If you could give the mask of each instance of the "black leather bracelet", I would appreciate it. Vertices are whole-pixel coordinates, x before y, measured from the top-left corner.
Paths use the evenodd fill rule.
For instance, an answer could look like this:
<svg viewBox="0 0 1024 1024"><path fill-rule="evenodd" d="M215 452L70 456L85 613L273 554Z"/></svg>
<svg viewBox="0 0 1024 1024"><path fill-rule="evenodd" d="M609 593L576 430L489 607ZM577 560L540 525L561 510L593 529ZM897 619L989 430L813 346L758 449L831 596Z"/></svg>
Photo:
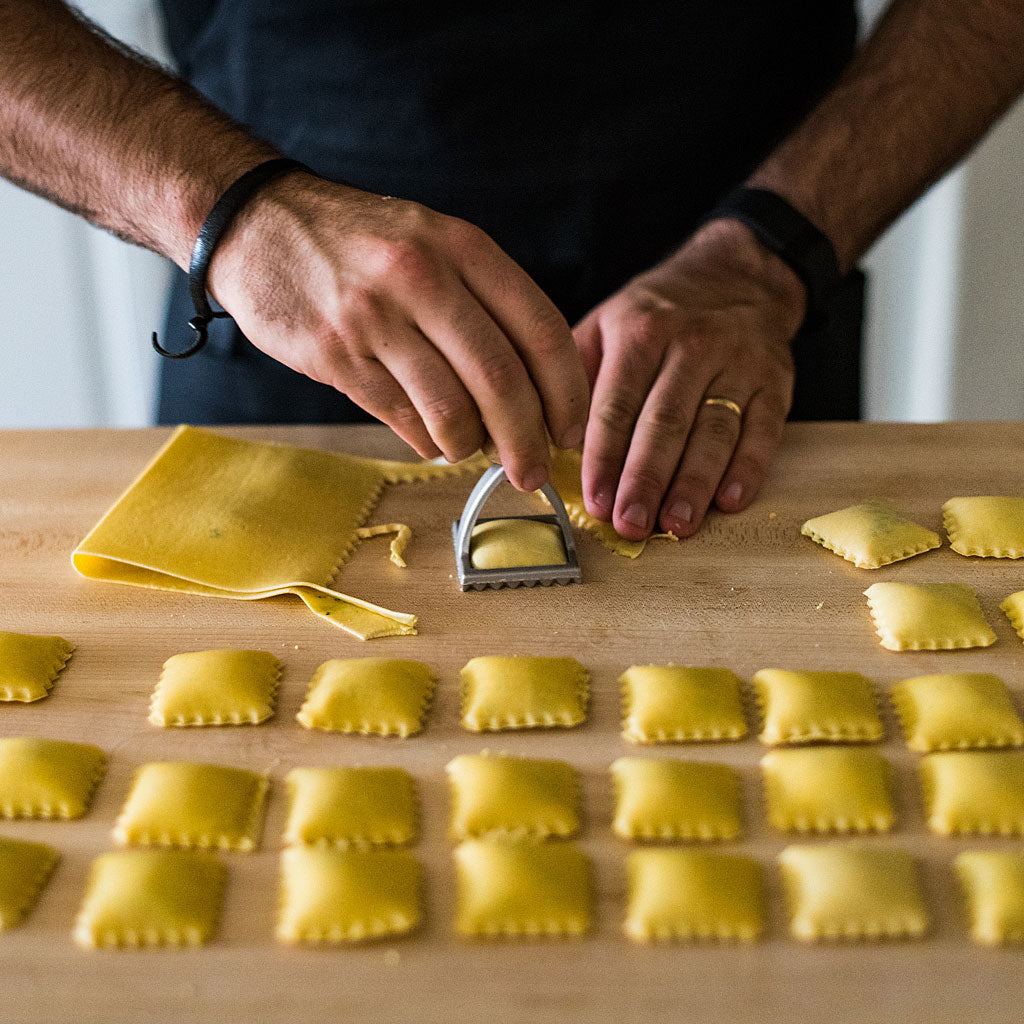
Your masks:
<svg viewBox="0 0 1024 1024"><path fill-rule="evenodd" d="M720 219L734 219L748 227L759 242L785 262L804 283L807 293L805 323L817 321L827 316L833 297L844 281L833 244L810 220L778 194L767 189L740 187L731 192L701 220L701 225Z"/></svg>
<svg viewBox="0 0 1024 1024"><path fill-rule="evenodd" d="M174 359L186 358L201 350L206 343L208 326L215 318L230 318L230 313L212 310L207 294L206 285L209 266L216 248L237 214L253 195L272 179L296 169L313 173L307 166L296 160L285 158L275 158L257 165L236 179L219 198L204 221L191 255L189 273L189 291L196 314L187 321L196 336L192 345L180 352L171 352L160 345L156 331L152 335L152 345L161 356Z"/></svg>

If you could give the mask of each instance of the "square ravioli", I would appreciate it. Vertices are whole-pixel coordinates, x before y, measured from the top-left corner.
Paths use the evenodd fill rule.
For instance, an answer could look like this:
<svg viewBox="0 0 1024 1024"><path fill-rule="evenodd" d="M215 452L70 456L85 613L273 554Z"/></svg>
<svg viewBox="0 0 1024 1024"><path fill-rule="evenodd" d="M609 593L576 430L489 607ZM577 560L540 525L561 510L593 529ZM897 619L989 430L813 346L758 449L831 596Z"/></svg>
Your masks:
<svg viewBox="0 0 1024 1024"><path fill-rule="evenodd" d="M646 849L632 852L627 858L627 907L623 930L628 937L639 942L663 940L687 940L752 941L760 937L764 929L764 895L760 865L751 858L692 850L666 849Z"/></svg>
<svg viewBox="0 0 1024 1024"><path fill-rule="evenodd" d="M945 835L972 834L1014 836L1024 835L1024 751L974 751L970 752L943 752L926 755L919 765L926 818L929 828L934 832Z"/></svg>
<svg viewBox="0 0 1024 1024"><path fill-rule="evenodd" d="M766 754L761 763L769 824L781 831L830 833L861 832L885 832L892 829L894 822L890 764L874 749L861 747L814 747L795 749L775 749Z"/></svg>
<svg viewBox="0 0 1024 1024"><path fill-rule="evenodd" d="M738 678L728 669L646 665L630 667L621 677L623 712L622 736L636 743L652 743L739 739L746 735L747 731Z"/></svg>
<svg viewBox="0 0 1024 1024"><path fill-rule="evenodd" d="M493 839L476 839L463 842L454 851L457 882L456 931L464 936L511 937L582 935L590 929L593 882L590 861L576 846L570 843L530 843Z"/></svg>
<svg viewBox="0 0 1024 1024"><path fill-rule="evenodd" d="M962 555L1014 559L1024 557L1024 498L999 496L954 497L943 504L944 525L953 550Z"/></svg>
<svg viewBox="0 0 1024 1024"><path fill-rule="evenodd" d="M580 827L579 807L580 789L576 770L562 761L497 755L486 752L478 755L459 755L446 766L451 788L450 836L458 840L497 833L516 838L568 837L576 834Z"/></svg>
<svg viewBox="0 0 1024 1024"><path fill-rule="evenodd" d="M276 933L279 940L288 943L335 943L364 941L405 934L415 929L421 922L421 873L419 863L411 853L399 850L381 851L349 850L292 846L283 852L281 858L281 900Z"/></svg>
<svg viewBox="0 0 1024 1024"><path fill-rule="evenodd" d="M1004 613L1020 639L1024 639L1024 591L1019 591L1010 595L1000 604L1000 608Z"/></svg>
<svg viewBox="0 0 1024 1024"><path fill-rule="evenodd" d="M1006 684L996 675L981 673L950 673L916 677L898 682L892 689L892 700L905 734L908 748L920 752L953 749L1024 746L1024 726L1013 705Z"/></svg>
<svg viewBox="0 0 1024 1024"><path fill-rule="evenodd" d="M99 748L87 744L24 737L0 739L0 818L78 818L85 814L106 767L105 755Z"/></svg>
<svg viewBox="0 0 1024 1024"><path fill-rule="evenodd" d="M588 672L574 659L569 657L499 656L484 656L471 659L462 670L463 694L463 726L472 732L541 727L572 727L585 721L588 692Z"/></svg>
<svg viewBox="0 0 1024 1024"><path fill-rule="evenodd" d="M470 555L472 566L477 569L514 568L524 566L538 567L552 565L565 565L566 553L560 528L556 524L525 518L491 519L480 523L473 528L470 544Z"/></svg>
<svg viewBox="0 0 1024 1024"><path fill-rule="evenodd" d="M865 591L873 624L884 648L895 651L956 649L990 646L996 638L971 588L961 583L936 583L914 584L886 582L874 584Z"/></svg>
<svg viewBox="0 0 1024 1024"><path fill-rule="evenodd" d="M225 868L214 855L202 852L159 850L137 850L104 854L93 862L87 889L75 926L74 937L84 947L120 947L199 946L209 942L219 919L226 874Z"/></svg>
<svg viewBox="0 0 1024 1024"><path fill-rule="evenodd" d="M801 533L860 568L875 569L942 546L939 535L914 522L883 501L873 500L807 520L802 526Z"/></svg>
<svg viewBox="0 0 1024 1024"><path fill-rule="evenodd" d="M23 634L0 631L0 702L34 702L47 696L54 682L67 663L74 647L61 637Z"/></svg>
<svg viewBox="0 0 1024 1024"><path fill-rule="evenodd" d="M295 768L285 777L290 801L284 837L285 843L345 847L365 847L385 845L400 845L413 841L418 831L418 809L414 781L407 771L396 767L343 767L339 768Z"/></svg>
<svg viewBox="0 0 1024 1024"><path fill-rule="evenodd" d="M421 731L435 685L435 677L428 666L418 661L380 658L333 659L321 665L314 675L307 697L296 718L307 728L358 734L407 737Z"/></svg>
<svg viewBox="0 0 1024 1024"><path fill-rule="evenodd" d="M151 702L150 723L160 726L199 726L233 724L258 724L272 716L282 665L273 655L263 651L226 649L176 654L166 661Z"/></svg>
<svg viewBox="0 0 1024 1024"><path fill-rule="evenodd" d="M55 850L48 845L0 837L0 932L18 926L32 910L59 859Z"/></svg>
<svg viewBox="0 0 1024 1024"><path fill-rule="evenodd" d="M801 941L903 939L922 937L931 925L923 899L914 858L904 850L842 845L789 845L779 856L790 917L790 933Z"/></svg>
<svg viewBox="0 0 1024 1024"><path fill-rule="evenodd" d="M1024 854L1019 852L969 851L956 856L955 868L964 894L972 939L977 943L987 945L1024 942Z"/></svg>
<svg viewBox="0 0 1024 1024"><path fill-rule="evenodd" d="M615 807L612 828L618 836L628 839L661 840L693 839L698 840L734 839L741 830L739 775L733 767L723 764L623 757L615 761L611 767L615 791Z"/></svg>
<svg viewBox="0 0 1024 1024"><path fill-rule="evenodd" d="M257 847L268 783L266 778L250 771L217 765L179 762L162 762L143 765L138 771L123 809L114 826L113 838L123 845L158 845L252 851Z"/></svg>
<svg viewBox="0 0 1024 1024"><path fill-rule="evenodd" d="M869 742L881 739L884 732L871 682L858 672L814 671L795 671L765 668L755 673L751 681L763 715L761 742L770 745L815 742Z"/></svg>

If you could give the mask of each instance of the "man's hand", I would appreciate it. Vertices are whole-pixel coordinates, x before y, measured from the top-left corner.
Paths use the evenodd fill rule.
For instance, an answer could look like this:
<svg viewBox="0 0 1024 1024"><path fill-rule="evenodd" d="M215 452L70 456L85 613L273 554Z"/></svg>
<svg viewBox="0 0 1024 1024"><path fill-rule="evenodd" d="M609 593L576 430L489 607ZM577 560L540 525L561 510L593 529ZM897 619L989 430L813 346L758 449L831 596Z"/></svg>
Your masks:
<svg viewBox="0 0 1024 1024"><path fill-rule="evenodd" d="M750 503L767 475L791 402L793 367L789 345L804 316L805 296L802 283L786 265L759 245L746 228L733 220L708 223L674 256L635 279L588 314L573 331L594 391L583 456L583 491L587 509L629 539L645 538L657 525L680 536L691 536L699 527L712 500L724 512L740 511ZM742 419L724 405L704 405L706 397L729 398L743 409Z"/></svg>
<svg viewBox="0 0 1024 1024"><path fill-rule="evenodd" d="M584 438L589 388L567 322L535 283L481 229L410 202L375 195L294 173L261 190L245 208L213 256L209 279L212 294L229 310L248 339L277 360L344 393L387 424L426 458L442 454L452 461L471 455L490 437L513 485L534 491L548 480L549 462L545 424L556 444L573 448Z"/></svg>

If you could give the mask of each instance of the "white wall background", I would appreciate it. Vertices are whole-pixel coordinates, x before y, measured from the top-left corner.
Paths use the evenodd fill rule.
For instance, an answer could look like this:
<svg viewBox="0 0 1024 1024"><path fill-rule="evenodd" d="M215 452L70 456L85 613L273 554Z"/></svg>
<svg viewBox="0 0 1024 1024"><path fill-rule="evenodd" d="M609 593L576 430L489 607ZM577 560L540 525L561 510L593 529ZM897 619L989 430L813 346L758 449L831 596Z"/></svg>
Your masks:
<svg viewBox="0 0 1024 1024"><path fill-rule="evenodd" d="M872 419L1024 418L1024 103L1019 103L967 162L935 187L880 240L866 259L871 284L866 353L865 410ZM116 240L43 201L0 181L0 288L4 297L0 334L0 427L87 426L133 426L151 423L157 357L150 347L149 334L162 320L167 267L159 258ZM82 9L117 37L163 60L154 0L84 0ZM860 0L868 19L885 5L885 0Z"/></svg>

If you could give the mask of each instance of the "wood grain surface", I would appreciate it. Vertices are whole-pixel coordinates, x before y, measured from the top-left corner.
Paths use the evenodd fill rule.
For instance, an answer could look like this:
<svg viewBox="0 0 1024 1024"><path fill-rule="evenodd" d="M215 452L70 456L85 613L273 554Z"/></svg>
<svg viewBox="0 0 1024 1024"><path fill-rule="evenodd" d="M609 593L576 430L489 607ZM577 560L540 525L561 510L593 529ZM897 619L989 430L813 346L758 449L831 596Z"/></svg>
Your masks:
<svg viewBox="0 0 1024 1024"><path fill-rule="evenodd" d="M404 572L387 561L387 538L364 542L338 578L340 590L420 616L420 635L360 643L323 624L291 597L248 603L170 595L80 579L71 569L69 553L166 437L165 430L0 433L0 629L62 634L78 648L49 698L32 705L0 705L0 736L34 735L95 742L109 754L109 770L89 814L79 822L0 822L0 834L51 842L63 859L28 924L0 937L0 1021L217 1021L487 1022L878 1021L1019 1021L1024 984L1020 950L982 950L970 944L950 862L962 848L1023 848L1016 840L956 840L930 836L923 826L914 756L906 751L887 701L884 752L897 768L899 827L892 835L866 841L909 849L920 858L934 932L922 943L807 948L787 938L775 856L788 840L766 828L757 765L763 750L757 741L644 749L643 753L730 762L742 771L747 826L743 840L720 848L754 854L766 868L771 922L765 942L746 948L705 946L639 947L622 938L624 844L610 834L609 763L638 749L620 739L617 676L632 662L725 665L746 679L761 666L860 670L886 690L898 678L945 670L994 671L1024 700L1024 646L997 607L1004 596L1024 587L1024 563L963 558L944 548L874 572L857 569L799 535L802 520L873 495L888 497L919 522L940 531L942 500L958 494L1024 494L1024 424L901 425L813 424L789 426L772 481L745 514L711 517L698 537L685 543L654 542L636 563L612 555L586 535L579 544L586 583L577 587L461 594L455 583L449 528L473 484L471 479L390 488L371 521L407 521L415 533ZM257 854L224 854L230 874L222 925L212 946L187 952L85 952L70 939L90 860L111 847L110 830L138 765L160 759L203 760L267 771L273 779L264 842ZM595 933L585 941L474 944L452 936L453 892L444 766L453 755L485 748L566 759L584 775L585 825L581 845L594 860L598 898ZM294 765L401 764L417 778L424 811L423 837L415 848L427 876L425 928L408 940L339 950L282 948L273 940L285 773ZM294 720L314 668L327 658L374 654L421 658L440 673L439 693L425 733L410 740L348 737L304 730ZM458 726L458 669L474 654L573 654L593 672L590 721L576 730L473 735ZM257 647L278 654L285 667L276 718L257 727L160 730L146 723L148 701L163 661L174 653L222 646ZM991 649L957 652L890 653L878 646L861 591L877 580L963 581L974 587L999 639ZM401 444L377 428L267 428L234 432L309 446L401 457Z"/></svg>

